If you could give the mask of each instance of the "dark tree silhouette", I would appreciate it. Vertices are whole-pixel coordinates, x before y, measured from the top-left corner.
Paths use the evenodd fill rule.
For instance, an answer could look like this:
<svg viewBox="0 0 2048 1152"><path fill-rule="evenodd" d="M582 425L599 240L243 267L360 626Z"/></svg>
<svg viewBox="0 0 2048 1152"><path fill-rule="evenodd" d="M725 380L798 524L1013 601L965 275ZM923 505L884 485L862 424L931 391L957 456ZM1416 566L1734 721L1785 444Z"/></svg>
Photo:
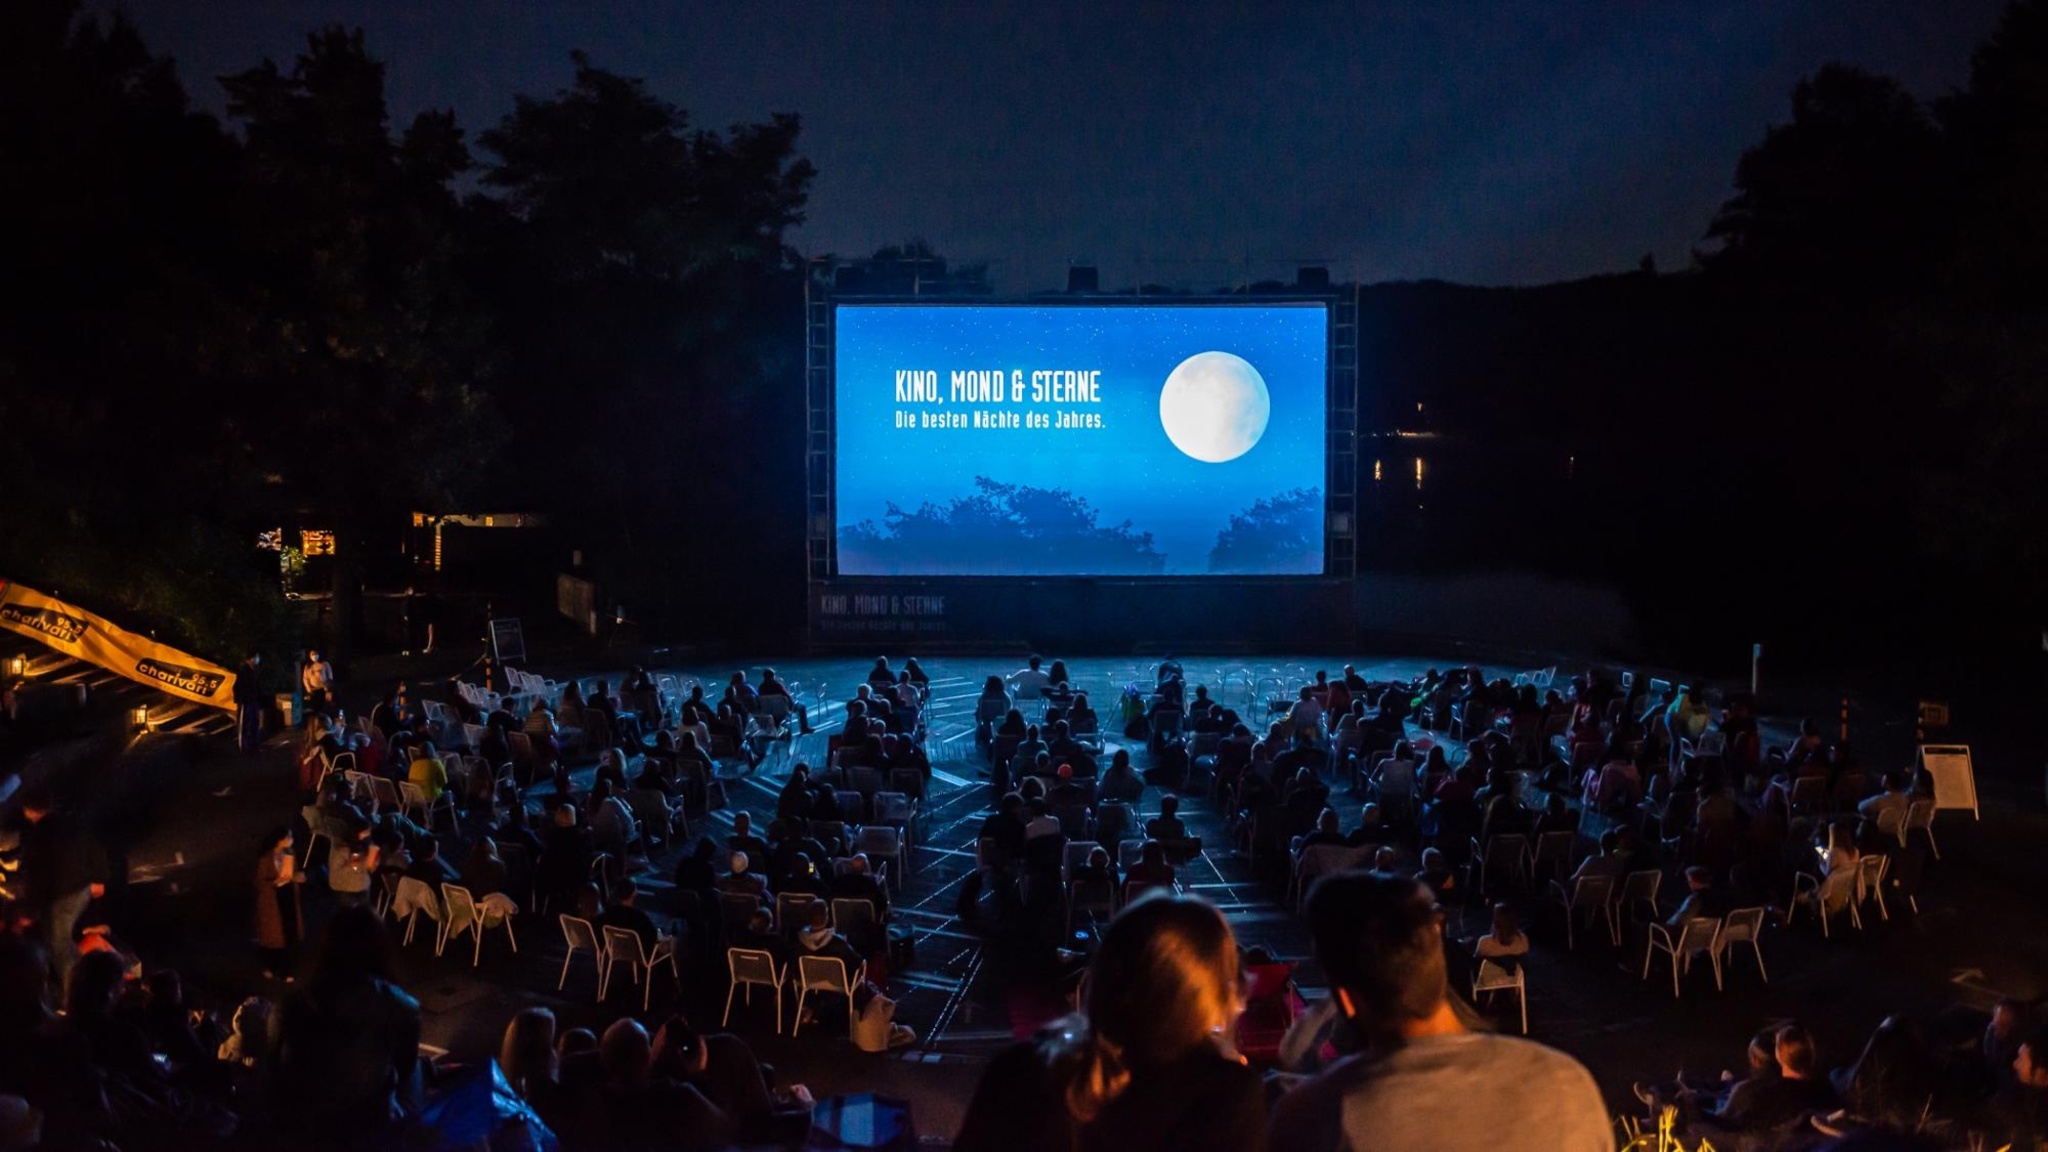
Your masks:
<svg viewBox="0 0 2048 1152"><path fill-rule="evenodd" d="M1791 122L1770 128L1763 141L1743 153L1734 178L1738 194L1721 206L1706 235L1721 246L1702 261L1771 289L1804 293L1822 288L1847 301L1881 299L1925 289L1933 273L1946 220L1941 206L1949 195L1939 134L1923 107L1898 81L1844 65L1827 65L1794 87Z"/></svg>
<svg viewBox="0 0 2048 1152"><path fill-rule="evenodd" d="M1232 517L1209 554L1209 572L1219 574L1293 574L1322 571L1323 556L1322 514L1323 498L1320 489L1294 489L1259 501Z"/></svg>
<svg viewBox="0 0 2048 1152"><path fill-rule="evenodd" d="M927 502L908 513L892 502L880 527L868 520L842 529L838 540L841 571L891 575L924 572L971 575L1158 574L1164 570L1165 556L1155 549L1151 534L1134 532L1129 521L1108 527L1098 524L1098 514L1085 499L1067 491L999 483L986 477L975 478L976 495L955 498L944 506Z"/></svg>

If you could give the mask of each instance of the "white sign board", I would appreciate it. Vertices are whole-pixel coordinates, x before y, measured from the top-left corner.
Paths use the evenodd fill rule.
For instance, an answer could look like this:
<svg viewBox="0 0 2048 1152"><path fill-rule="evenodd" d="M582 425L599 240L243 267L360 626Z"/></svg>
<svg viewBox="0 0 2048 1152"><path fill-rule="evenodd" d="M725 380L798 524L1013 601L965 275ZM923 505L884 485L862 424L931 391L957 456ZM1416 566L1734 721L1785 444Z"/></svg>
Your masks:
<svg viewBox="0 0 2048 1152"><path fill-rule="evenodd" d="M1936 809L1963 809L1971 811L1974 817L1980 818L1970 748L1966 745L1920 745L1920 762L1931 778Z"/></svg>

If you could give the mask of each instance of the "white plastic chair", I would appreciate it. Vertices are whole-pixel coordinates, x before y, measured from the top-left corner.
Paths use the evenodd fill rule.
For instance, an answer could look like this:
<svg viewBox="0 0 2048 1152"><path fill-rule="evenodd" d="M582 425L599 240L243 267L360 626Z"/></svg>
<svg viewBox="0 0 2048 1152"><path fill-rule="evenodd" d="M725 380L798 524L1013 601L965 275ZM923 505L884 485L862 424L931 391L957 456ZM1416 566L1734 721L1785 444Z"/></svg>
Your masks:
<svg viewBox="0 0 2048 1152"><path fill-rule="evenodd" d="M1720 919L1695 918L1685 922L1675 942L1664 924L1650 923L1648 947L1645 954L1642 978L1647 980L1652 959L1659 951L1670 957L1674 999L1680 995L1680 979L1682 972L1688 971L1695 956L1705 954L1713 967L1717 990L1723 988L1718 941L1722 923Z"/></svg>
<svg viewBox="0 0 2048 1152"><path fill-rule="evenodd" d="M589 921L563 913L558 915L558 921L561 927L567 948L558 984L558 991L565 987L567 975L575 954L579 951L587 950L592 954L596 975L602 985L605 949L594 927Z"/></svg>
<svg viewBox="0 0 2048 1152"><path fill-rule="evenodd" d="M1656 902L1663 874L1654 868L1628 872L1616 897L1617 911L1623 915L1632 915L1638 905L1647 907L1649 915L1645 918L1653 922L1659 918Z"/></svg>
<svg viewBox="0 0 2048 1152"><path fill-rule="evenodd" d="M797 958L797 997L791 1031L792 1038L800 1031L805 998L813 991L846 996L851 1006L855 982L865 982L866 968L864 963L856 972L849 974L842 959L835 956L802 955Z"/></svg>
<svg viewBox="0 0 2048 1152"><path fill-rule="evenodd" d="M1830 936L1830 902L1840 903L1846 910L1852 923L1858 929L1862 929L1856 889L1861 873L1860 865L1857 869L1843 869L1829 874L1824 880L1803 872L1795 874L1792 900L1786 911L1785 923L1789 927L1802 899L1811 900L1820 918L1824 939Z"/></svg>
<svg viewBox="0 0 2048 1152"><path fill-rule="evenodd" d="M1490 959L1482 959L1476 964L1472 986L1472 992L1475 1003L1480 995L1510 991L1514 993L1519 1004L1522 1035L1527 1035L1527 1007L1524 963L1519 962L1509 967Z"/></svg>
<svg viewBox="0 0 2048 1152"><path fill-rule="evenodd" d="M885 790L875 792L872 800L875 822L896 827L901 831L906 844L916 842L919 805L913 798L905 793Z"/></svg>
<svg viewBox="0 0 2048 1152"><path fill-rule="evenodd" d="M830 925L841 935L850 936L879 924L880 918L873 901L861 898L835 898L829 901L828 909Z"/></svg>
<svg viewBox="0 0 2048 1152"><path fill-rule="evenodd" d="M1574 923L1582 914L1589 925L1597 918L1606 922L1611 940L1618 946L1620 942L1620 930L1614 891L1614 878L1607 875L1585 875L1572 881L1568 891L1564 881L1555 880L1550 883L1550 896L1563 907L1566 919L1568 950L1575 949Z"/></svg>
<svg viewBox="0 0 2048 1152"><path fill-rule="evenodd" d="M1342 871L1360 864L1367 860L1373 849L1367 846L1354 847L1326 844L1317 844L1304 849L1297 859L1290 879L1289 906L1298 910L1301 902L1315 879L1325 874Z"/></svg>
<svg viewBox="0 0 2048 1152"><path fill-rule="evenodd" d="M1501 833L1489 837L1483 846L1475 836L1471 843L1471 858L1475 863L1477 877L1475 891L1482 893L1487 892L1487 876L1489 871L1504 872L1518 885L1526 886L1529 873L1529 839L1523 833Z"/></svg>
<svg viewBox="0 0 2048 1152"><path fill-rule="evenodd" d="M1768 984L1768 975L1760 949L1760 940L1765 911L1761 906L1732 910L1723 920L1716 948L1725 967L1727 955L1735 944L1746 943L1751 944L1763 981Z"/></svg>
<svg viewBox="0 0 2048 1152"><path fill-rule="evenodd" d="M1882 919L1888 922L1889 916L1883 893L1885 879L1890 858L1877 852L1859 857L1857 869L1857 887L1856 902L1860 904L1875 900Z"/></svg>
<svg viewBox="0 0 2048 1152"><path fill-rule="evenodd" d="M651 954L644 950L641 937L635 931L606 925L602 930L604 945L604 962L600 971L599 1002L608 994L613 969L618 962L627 962L635 983L643 985L643 1012L647 1011L651 1003L652 973L655 967L665 964L669 967L680 992L680 974L674 951L674 937L659 936ZM643 969L647 978L642 984Z"/></svg>
<svg viewBox="0 0 2048 1152"><path fill-rule="evenodd" d="M1901 846L1905 846L1908 838L1913 831L1919 831L1925 834L1934 859L1939 861L1941 857L1932 829L1933 820L1936 813L1935 802L1931 799L1916 799L1909 806L1899 833Z"/></svg>
<svg viewBox="0 0 2048 1152"><path fill-rule="evenodd" d="M435 924L437 942L440 932L440 925L445 918L439 897L426 883L408 876L399 877L395 894L387 913L388 917L405 917L406 928L401 945L409 945L413 937L418 916L424 912Z"/></svg>
<svg viewBox="0 0 2048 1152"><path fill-rule="evenodd" d="M444 881L442 888L446 914L441 923L436 955L441 955L450 940L467 931L475 937L472 966L479 965L483 934L489 928L503 925L515 955L518 951L512 920L517 911L516 905L501 894L492 894L479 903L468 888Z"/></svg>
<svg viewBox="0 0 2048 1152"><path fill-rule="evenodd" d="M896 828L885 825L870 824L862 827L853 848L856 853L864 853L873 861L890 861L896 864L895 886L900 889L902 873L908 870L907 848L902 836Z"/></svg>
<svg viewBox="0 0 2048 1152"><path fill-rule="evenodd" d="M729 1025L733 997L742 987L746 987L746 1002L750 1007L752 986L769 987L774 997L776 1016L775 1030L779 1034L782 1022L782 1001L787 978L786 968L779 970L771 953L766 951L732 947L727 949L730 985L720 1028Z"/></svg>

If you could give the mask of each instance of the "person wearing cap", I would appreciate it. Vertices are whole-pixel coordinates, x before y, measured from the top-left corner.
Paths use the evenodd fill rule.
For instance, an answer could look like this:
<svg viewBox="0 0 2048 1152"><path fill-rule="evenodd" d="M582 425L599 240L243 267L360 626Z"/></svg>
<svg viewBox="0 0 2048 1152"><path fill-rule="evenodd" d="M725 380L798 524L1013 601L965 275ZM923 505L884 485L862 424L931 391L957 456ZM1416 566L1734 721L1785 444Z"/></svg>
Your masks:
<svg viewBox="0 0 2048 1152"><path fill-rule="evenodd" d="M1075 779L1075 769L1071 763L1061 762L1055 771L1055 776L1058 782L1048 790L1047 799L1049 804L1056 808L1086 803L1089 798L1089 790Z"/></svg>

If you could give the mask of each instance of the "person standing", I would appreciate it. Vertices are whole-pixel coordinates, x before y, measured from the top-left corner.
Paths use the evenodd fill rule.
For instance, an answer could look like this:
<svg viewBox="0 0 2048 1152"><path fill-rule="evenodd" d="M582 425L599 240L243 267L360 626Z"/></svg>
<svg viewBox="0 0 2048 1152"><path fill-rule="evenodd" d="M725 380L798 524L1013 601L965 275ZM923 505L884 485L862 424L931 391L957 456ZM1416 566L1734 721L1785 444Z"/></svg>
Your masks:
<svg viewBox="0 0 2048 1152"><path fill-rule="evenodd" d="M260 654L251 652L245 659L237 674L232 696L237 707L239 746L244 753L254 752L260 747L262 732L262 690L259 673L261 660Z"/></svg>
<svg viewBox="0 0 2048 1152"><path fill-rule="evenodd" d="M301 932L300 907L298 888L299 875L290 829L277 828L264 840L264 849L256 862L255 879L254 941L264 957L264 977L291 983L296 979L291 972Z"/></svg>
<svg viewBox="0 0 2048 1152"><path fill-rule="evenodd" d="M301 672L301 685L307 714L324 713L329 709L335 675L331 664L323 659L320 652L316 649L308 651L306 662Z"/></svg>
<svg viewBox="0 0 2048 1152"><path fill-rule="evenodd" d="M48 792L39 789L23 798L20 811L26 826L19 835L19 876L23 882L22 906L33 920L36 934L45 947L61 988L65 986L79 954L73 939L74 928L92 900L105 896L104 858L99 849L99 839L72 814L55 810Z"/></svg>

